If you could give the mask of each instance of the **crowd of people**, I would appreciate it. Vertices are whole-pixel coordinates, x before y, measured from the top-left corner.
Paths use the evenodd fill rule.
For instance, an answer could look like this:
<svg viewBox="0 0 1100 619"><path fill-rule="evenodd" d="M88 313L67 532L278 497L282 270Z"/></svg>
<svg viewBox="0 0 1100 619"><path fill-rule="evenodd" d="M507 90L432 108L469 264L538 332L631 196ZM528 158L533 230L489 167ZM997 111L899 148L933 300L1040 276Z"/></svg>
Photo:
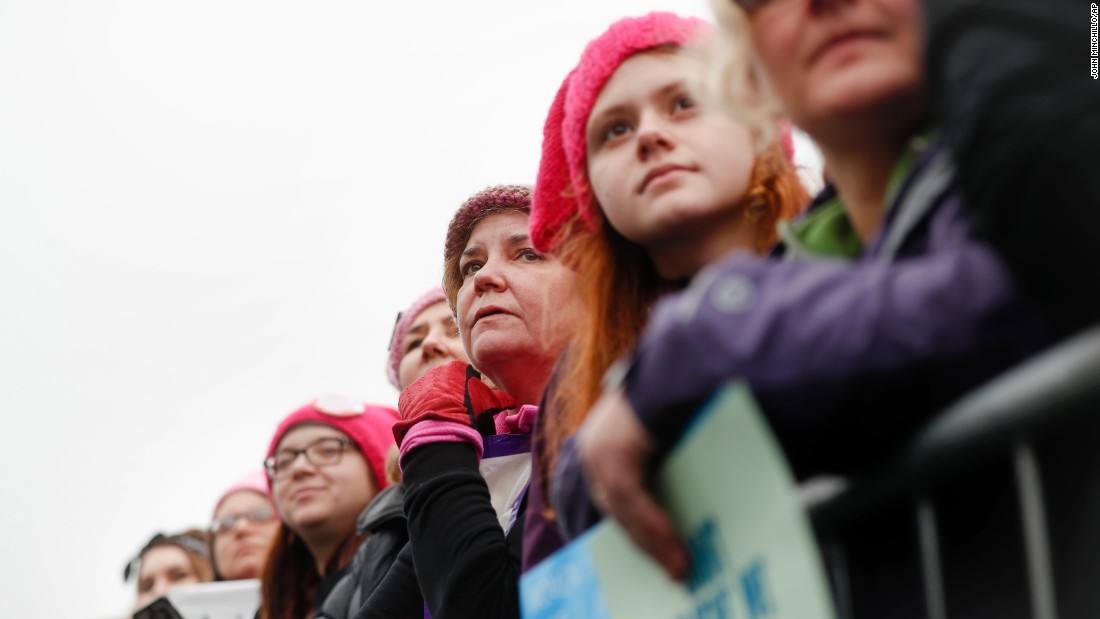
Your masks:
<svg viewBox="0 0 1100 619"><path fill-rule="evenodd" d="M951 0L713 0L714 22L662 12L621 18L587 44L550 105L534 185L498 184L458 205L442 243L443 278L400 314L391 339L386 375L400 393L398 409L324 396L294 410L275 428L262 466L222 492L206 529L153 537L125 571L137 583L135 612L176 585L258 578L261 619L405 617L519 617L519 576L605 518L611 517L676 581L689 577L692 558L649 486L648 475L709 397L731 379L748 384L797 479L871 471L946 404L1097 319L1096 288L1066 279L1066 265L1093 257L1097 195L1084 176L1097 158L1096 90L1082 71L1043 70L1063 58L1066 22L1058 4L1037 19L1047 28L1016 27L1034 13L1028 2L1005 2L987 15ZM825 189L810 197L793 162L792 126L804 131L823 153ZM1030 43L991 59L988 71L962 71L1018 39ZM1064 238L1046 257L1036 244ZM1057 265L1057 286L1044 275Z"/></svg>

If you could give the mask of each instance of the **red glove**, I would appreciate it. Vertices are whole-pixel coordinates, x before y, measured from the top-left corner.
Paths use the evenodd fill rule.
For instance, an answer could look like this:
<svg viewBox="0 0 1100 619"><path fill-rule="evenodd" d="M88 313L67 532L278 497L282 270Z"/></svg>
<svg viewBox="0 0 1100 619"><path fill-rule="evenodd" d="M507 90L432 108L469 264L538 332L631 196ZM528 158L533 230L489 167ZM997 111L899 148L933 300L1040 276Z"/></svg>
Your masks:
<svg viewBox="0 0 1100 619"><path fill-rule="evenodd" d="M406 433L418 422L429 419L455 422L475 428L483 435L493 435L495 428L493 418L498 412L516 407L515 399L503 391L491 389L482 382L480 373L471 365L460 361L453 361L431 370L404 390L399 397L399 410L402 420L393 426L393 434L399 446L402 442Z"/></svg>

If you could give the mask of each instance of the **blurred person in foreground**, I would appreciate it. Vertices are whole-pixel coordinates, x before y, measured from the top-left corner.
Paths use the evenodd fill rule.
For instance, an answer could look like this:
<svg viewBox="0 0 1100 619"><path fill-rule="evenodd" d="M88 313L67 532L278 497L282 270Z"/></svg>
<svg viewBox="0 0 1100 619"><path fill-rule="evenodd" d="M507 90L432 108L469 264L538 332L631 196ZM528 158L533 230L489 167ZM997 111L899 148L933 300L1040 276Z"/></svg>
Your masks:
<svg viewBox="0 0 1100 619"><path fill-rule="evenodd" d="M748 382L797 477L873 470L931 416L960 395L1039 350L1050 341L1048 319L1021 292L1012 271L976 229L955 179L952 154L931 116L924 53L923 6L918 0L713 0L729 45L751 45L751 54L731 54L732 62L749 62L756 79L733 83L729 96L736 106L768 112L773 92L785 114L819 144L831 182L796 225L815 229L817 238L848 239L854 243L823 243L810 251L765 259L734 255L703 269L685 292L659 304L624 374L610 385L580 431L578 445L597 503L676 579L686 578L691 562L670 521L644 485L647 466L675 442L702 403L731 378Z"/></svg>
<svg viewBox="0 0 1100 619"><path fill-rule="evenodd" d="M1098 3L1074 0L925 0L929 42L927 56L932 114L956 153L959 183L980 228L1001 251L1028 293L1033 294L1054 319L1055 335L1064 336L1100 321L1100 287L1073 266L1100 264L1100 246L1095 239L1100 226L1100 183L1095 178L1100 165L1100 50L1097 33L1100 11Z"/></svg>

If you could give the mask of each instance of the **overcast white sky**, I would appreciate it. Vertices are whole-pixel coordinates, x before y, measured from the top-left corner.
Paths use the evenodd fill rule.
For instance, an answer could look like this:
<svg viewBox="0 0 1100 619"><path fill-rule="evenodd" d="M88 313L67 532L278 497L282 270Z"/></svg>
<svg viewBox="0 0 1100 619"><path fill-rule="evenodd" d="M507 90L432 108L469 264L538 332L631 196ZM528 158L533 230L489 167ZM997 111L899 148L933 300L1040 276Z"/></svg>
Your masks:
<svg viewBox="0 0 1100 619"><path fill-rule="evenodd" d="M706 0L473 0L469 2L52 0L0 0L0 408L5 419L0 461L7 480L0 509L0 579L5 585L3 616L100 618L122 616L132 603L134 585L121 583L122 566L153 533L206 524L214 498L225 485L260 462L273 429L282 416L321 393L343 393L390 405L397 401L383 369L395 314L440 277L442 237L451 214L466 197L489 184L534 181L545 114L561 80L589 40L617 18L660 8L709 18Z"/></svg>

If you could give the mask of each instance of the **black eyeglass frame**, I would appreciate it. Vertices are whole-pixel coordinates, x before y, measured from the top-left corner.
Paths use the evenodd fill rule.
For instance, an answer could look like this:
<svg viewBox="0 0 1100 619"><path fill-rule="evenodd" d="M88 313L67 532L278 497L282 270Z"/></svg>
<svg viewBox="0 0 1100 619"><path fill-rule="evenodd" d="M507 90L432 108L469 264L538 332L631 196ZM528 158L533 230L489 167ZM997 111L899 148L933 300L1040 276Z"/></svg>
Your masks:
<svg viewBox="0 0 1100 619"><path fill-rule="evenodd" d="M339 464L345 451L350 446L355 447L354 442L347 438L337 437L324 437L315 440L301 449L287 449L276 451L276 453L264 460L263 466L270 480L277 480L281 469L288 468L296 461L299 456L304 456L311 465L318 468ZM340 446L338 454L332 462L317 463L309 451L328 441L336 441ZM277 464L280 453L285 455L289 452L291 456L281 467Z"/></svg>
<svg viewBox="0 0 1100 619"><path fill-rule="evenodd" d="M213 519L207 529L210 534L216 536L223 532L228 532L234 530L241 519L251 523L267 522L277 517L273 508L267 507L260 507L243 513L229 515Z"/></svg>

